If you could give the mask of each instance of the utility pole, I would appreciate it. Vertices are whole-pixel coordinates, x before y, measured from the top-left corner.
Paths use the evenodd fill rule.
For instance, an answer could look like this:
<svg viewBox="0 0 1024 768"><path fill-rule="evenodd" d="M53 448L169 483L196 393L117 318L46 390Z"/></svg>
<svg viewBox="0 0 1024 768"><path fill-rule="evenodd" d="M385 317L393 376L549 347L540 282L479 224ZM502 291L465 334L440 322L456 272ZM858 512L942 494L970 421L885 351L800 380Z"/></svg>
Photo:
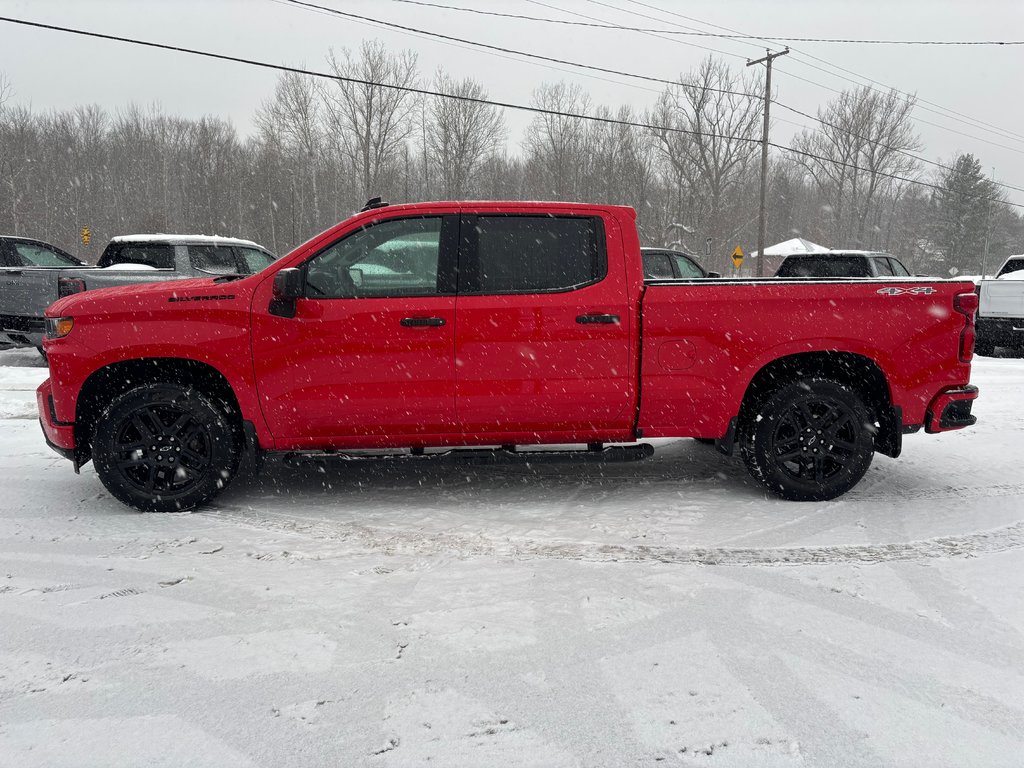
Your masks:
<svg viewBox="0 0 1024 768"><path fill-rule="evenodd" d="M781 52L773 53L766 48L766 56L760 59L747 62L747 67L765 62L766 66L766 75L764 97L764 119L762 141L761 173L760 194L757 272L759 277L764 277L766 214L766 194L768 166L769 126L769 116L771 97L771 83L772 63L775 58L786 55L790 52L788 47Z"/></svg>

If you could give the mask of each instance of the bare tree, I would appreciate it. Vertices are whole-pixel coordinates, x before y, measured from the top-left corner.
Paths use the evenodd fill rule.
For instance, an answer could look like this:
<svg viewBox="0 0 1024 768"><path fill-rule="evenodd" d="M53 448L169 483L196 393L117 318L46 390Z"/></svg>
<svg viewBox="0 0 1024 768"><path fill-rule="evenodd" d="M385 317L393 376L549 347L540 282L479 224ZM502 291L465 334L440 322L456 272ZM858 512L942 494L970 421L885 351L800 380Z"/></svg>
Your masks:
<svg viewBox="0 0 1024 768"><path fill-rule="evenodd" d="M496 151L503 141L505 130L504 121L497 108L477 101L467 101L461 99L487 99L487 93L479 83L469 78L457 82L439 69L435 75L434 86L436 91L461 98L433 97L429 103L425 134L426 150L431 165L440 181L443 194L448 199L464 198L470 193L476 172L485 158Z"/></svg>
<svg viewBox="0 0 1024 768"><path fill-rule="evenodd" d="M902 194L903 184L893 176L915 177L920 165L910 154L922 148L910 118L916 99L902 96L895 91L883 92L866 87L845 91L818 112L821 127L812 131L805 130L794 139L793 147L800 152L798 156L827 202L831 221L830 239L836 247L852 244L871 246L882 229L886 203Z"/></svg>
<svg viewBox="0 0 1024 768"><path fill-rule="evenodd" d="M653 117L659 128L653 131L656 144L667 164L671 183L677 187L677 216L700 234L711 238L722 262L746 224L749 211L744 204L759 148L762 119L761 100L741 94L758 94L761 89L759 75L737 77L720 58L707 57L695 72L680 77L678 84L667 88L657 103Z"/></svg>
<svg viewBox="0 0 1024 768"><path fill-rule="evenodd" d="M394 88L383 87L375 83L412 88L417 82L417 55L408 50L392 55L380 41L364 41L357 57L345 48L338 57L332 50L328 60L333 71L340 79L326 90L329 134L355 174L364 199L383 192L390 173L400 164L402 144L413 134L416 101L410 93Z"/></svg>
<svg viewBox="0 0 1024 768"><path fill-rule="evenodd" d="M587 132L586 121L572 115L586 115L591 107L590 98L579 85L560 83L544 84L533 93L533 105L548 112L536 116L527 129L524 141L528 163L535 178L539 195L565 200L579 199L582 195L582 181L587 160Z"/></svg>
<svg viewBox="0 0 1024 768"><path fill-rule="evenodd" d="M289 218L304 231L323 223L320 200L320 171L324 164L326 152L324 94L311 79L297 73L287 72L278 79L273 97L262 103L256 114L255 121L265 141L277 143L287 163L289 193Z"/></svg>

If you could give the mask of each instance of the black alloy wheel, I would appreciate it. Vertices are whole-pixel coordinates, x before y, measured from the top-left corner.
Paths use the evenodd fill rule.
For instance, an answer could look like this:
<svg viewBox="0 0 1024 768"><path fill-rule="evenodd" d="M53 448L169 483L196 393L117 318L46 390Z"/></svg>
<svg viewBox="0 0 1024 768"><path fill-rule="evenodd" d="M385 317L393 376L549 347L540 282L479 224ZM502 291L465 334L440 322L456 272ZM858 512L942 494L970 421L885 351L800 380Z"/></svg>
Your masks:
<svg viewBox="0 0 1024 768"><path fill-rule="evenodd" d="M117 398L103 413L97 423L93 441L93 456L100 479L111 493L122 502L144 511L166 512L192 509L206 502L226 486L236 472L239 454L236 436L226 413L209 398L196 390L172 384L147 384L131 390Z"/></svg>
<svg viewBox="0 0 1024 768"><path fill-rule="evenodd" d="M838 382L821 378L788 383L769 396L746 420L742 450L743 458L751 474L775 494L790 500L817 501L834 499L856 485L870 466L874 451L874 419L858 394Z"/></svg>

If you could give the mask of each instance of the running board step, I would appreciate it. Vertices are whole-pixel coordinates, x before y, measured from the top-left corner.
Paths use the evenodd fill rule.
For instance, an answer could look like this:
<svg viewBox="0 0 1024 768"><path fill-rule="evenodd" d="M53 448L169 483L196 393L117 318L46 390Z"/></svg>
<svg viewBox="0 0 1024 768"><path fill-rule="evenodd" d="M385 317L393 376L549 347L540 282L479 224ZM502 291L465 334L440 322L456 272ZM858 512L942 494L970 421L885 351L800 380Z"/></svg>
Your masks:
<svg viewBox="0 0 1024 768"><path fill-rule="evenodd" d="M519 450L510 446L494 449L450 449L432 453L422 452L416 449L409 453L356 453L339 451L317 452L311 451L289 452L284 455L283 461L293 467L308 461L318 462L330 460L362 462L367 461L410 461L455 462L473 464L523 464L533 462L591 462L602 463L639 461L654 455L654 447L647 443L622 446L597 447L591 444L587 449L567 450Z"/></svg>

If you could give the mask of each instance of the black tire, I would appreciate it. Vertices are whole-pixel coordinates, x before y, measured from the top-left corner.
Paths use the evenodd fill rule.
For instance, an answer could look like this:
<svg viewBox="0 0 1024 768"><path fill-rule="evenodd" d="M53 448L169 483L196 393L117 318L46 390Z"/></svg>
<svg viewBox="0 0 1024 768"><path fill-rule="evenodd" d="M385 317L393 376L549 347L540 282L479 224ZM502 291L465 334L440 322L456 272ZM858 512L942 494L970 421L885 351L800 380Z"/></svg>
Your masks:
<svg viewBox="0 0 1024 768"><path fill-rule="evenodd" d="M41 347L36 347L36 349L44 361L48 363L48 359L47 354L43 347L39 346Z"/></svg>
<svg viewBox="0 0 1024 768"><path fill-rule="evenodd" d="M741 453L749 472L771 492L785 499L797 501L823 501L838 497L857 484L870 466L874 453L874 417L859 395L848 387L832 380L816 378L791 382L770 393L747 410L742 429Z"/></svg>
<svg viewBox="0 0 1024 768"><path fill-rule="evenodd" d="M695 441L703 445L713 446L716 442L716 440L712 438L706 438L696 437L698 438L693 438Z"/></svg>
<svg viewBox="0 0 1024 768"><path fill-rule="evenodd" d="M994 356L996 345L990 341L986 340L976 339L974 350L976 355L989 357Z"/></svg>
<svg viewBox="0 0 1024 768"><path fill-rule="evenodd" d="M186 386L166 383L152 383L135 388L119 396L106 408L97 421L92 441L92 456L100 479L110 493L125 504L147 512L168 512L190 510L204 504L226 487L236 474L239 460L239 441L228 414L205 394Z"/></svg>

